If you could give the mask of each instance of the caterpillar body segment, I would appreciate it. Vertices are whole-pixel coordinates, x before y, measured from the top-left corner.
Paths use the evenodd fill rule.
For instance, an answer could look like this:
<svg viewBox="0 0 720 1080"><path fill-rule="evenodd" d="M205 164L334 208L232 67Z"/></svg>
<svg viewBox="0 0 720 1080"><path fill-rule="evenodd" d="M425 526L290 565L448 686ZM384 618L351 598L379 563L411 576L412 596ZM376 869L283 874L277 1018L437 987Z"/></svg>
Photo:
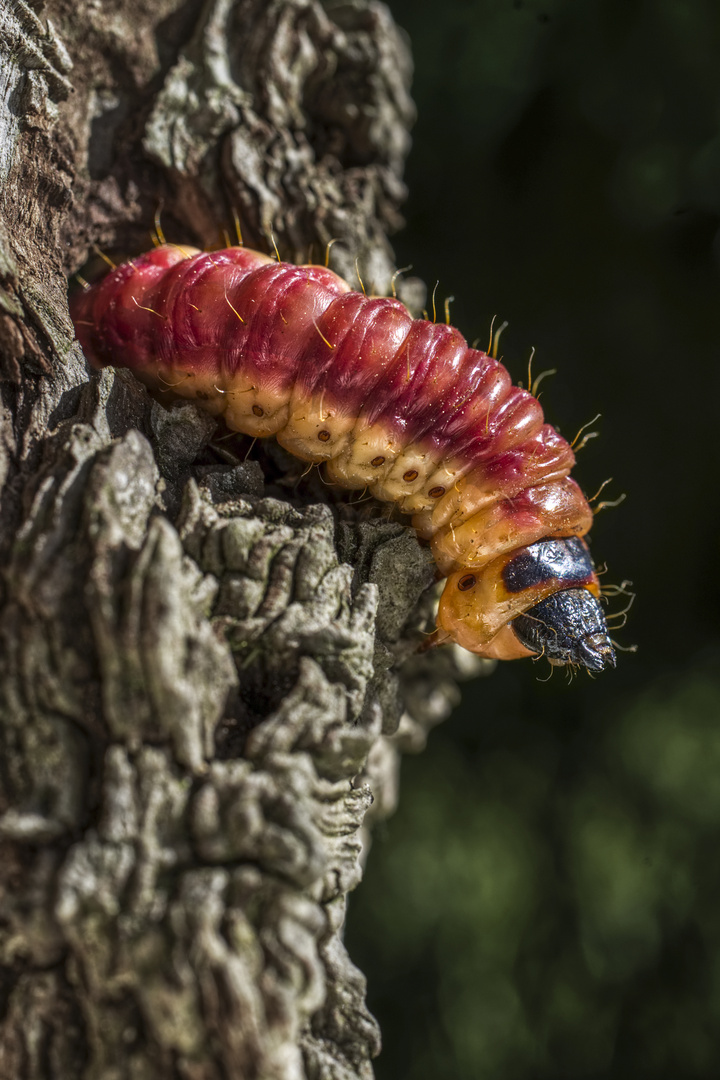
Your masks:
<svg viewBox="0 0 720 1080"><path fill-rule="evenodd" d="M581 664L595 671L616 661L599 603L600 587L583 537L592 525L592 510L570 474L575 459L570 445L545 421L539 402L528 392L513 386L505 366L484 352L470 348L455 327L414 319L397 299L364 297L324 266L294 266L242 247L211 253L167 244L121 266L73 299L72 311L80 341L92 364L126 366L151 388L195 400L233 429L255 437L275 436L290 452L308 462L323 463L330 480L349 488L366 488L378 499L397 503L432 549L440 573L447 578L439 609L437 640L453 640L480 655L507 659L546 654L552 662Z"/></svg>

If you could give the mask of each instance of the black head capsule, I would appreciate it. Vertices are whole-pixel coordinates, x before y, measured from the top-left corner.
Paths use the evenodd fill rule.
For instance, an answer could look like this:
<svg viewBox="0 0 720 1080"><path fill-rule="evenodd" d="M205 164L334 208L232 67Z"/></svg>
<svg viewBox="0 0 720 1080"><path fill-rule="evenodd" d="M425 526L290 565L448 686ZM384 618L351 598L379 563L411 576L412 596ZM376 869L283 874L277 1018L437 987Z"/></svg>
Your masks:
<svg viewBox="0 0 720 1080"><path fill-rule="evenodd" d="M609 635L603 611L597 599L586 588L571 588L554 593L514 619L511 625L519 641L529 649L555 663L581 665L592 671L602 671L607 665L615 667L616 657Z"/></svg>

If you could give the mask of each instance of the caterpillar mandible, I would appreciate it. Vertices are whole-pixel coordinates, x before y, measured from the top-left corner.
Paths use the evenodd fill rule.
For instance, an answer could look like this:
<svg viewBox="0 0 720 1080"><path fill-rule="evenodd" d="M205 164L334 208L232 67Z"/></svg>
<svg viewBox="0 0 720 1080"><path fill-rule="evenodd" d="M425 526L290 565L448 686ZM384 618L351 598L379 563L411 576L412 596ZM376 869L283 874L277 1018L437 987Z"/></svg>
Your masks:
<svg viewBox="0 0 720 1080"><path fill-rule="evenodd" d="M530 392L513 386L506 367L485 352L469 347L457 328L414 318L396 298L366 298L325 266L294 266L241 246L211 253L165 244L117 268L73 299L72 311L79 340L93 365L126 366L148 386L193 399L213 415L222 415L229 428L256 437L273 436L299 459L324 464L330 480L350 488L367 488L376 498L397 503L432 549L440 574L447 578L437 614L437 641L454 641L480 656L507 659L545 655L552 663L581 665L595 672L616 661L600 602L600 586L584 536L593 522L591 508L570 473L575 457L567 441L545 422L542 409Z"/></svg>

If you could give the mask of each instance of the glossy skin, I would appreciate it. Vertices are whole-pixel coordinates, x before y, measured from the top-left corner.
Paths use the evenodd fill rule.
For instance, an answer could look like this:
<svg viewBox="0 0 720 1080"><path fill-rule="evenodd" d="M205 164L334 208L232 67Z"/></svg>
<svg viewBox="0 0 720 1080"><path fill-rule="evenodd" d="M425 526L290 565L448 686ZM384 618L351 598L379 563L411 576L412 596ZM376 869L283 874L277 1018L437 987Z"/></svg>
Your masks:
<svg viewBox="0 0 720 1080"><path fill-rule="evenodd" d="M508 587L509 566L536 543L552 537L582 537L590 528L593 512L569 473L575 458L567 442L544 419L540 405L530 392L514 387L504 366L480 350L471 349L455 328L412 318L400 301L357 294L331 270L316 266L297 267L241 247L205 255L191 248L162 246L118 268L73 300L73 318L86 355L96 365L126 366L154 390L193 399L238 431L261 437L273 435L296 456L325 465L329 480L351 488L366 488L377 498L397 503L431 547L441 575L448 577L438 616L438 640L454 640L479 655L511 658L541 654L548 646L515 633L511 622L553 593L577 584L592 601L600 587L582 540L564 558L573 571L558 577L549 563L520 587ZM574 645L565 649L566 662L578 662Z"/></svg>

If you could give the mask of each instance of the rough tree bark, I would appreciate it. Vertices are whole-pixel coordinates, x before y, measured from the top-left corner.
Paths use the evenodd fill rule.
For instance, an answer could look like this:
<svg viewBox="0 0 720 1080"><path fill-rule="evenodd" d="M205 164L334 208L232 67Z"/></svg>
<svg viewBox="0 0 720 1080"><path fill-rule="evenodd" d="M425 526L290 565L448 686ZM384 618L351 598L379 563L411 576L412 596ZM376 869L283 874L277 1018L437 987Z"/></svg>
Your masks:
<svg viewBox="0 0 720 1080"><path fill-rule="evenodd" d="M334 267L350 278L358 254L367 284L383 292L394 269L387 234L397 227L411 107L409 50L385 7L371 0L157 0L151 5L134 0L5 0L0 7L0 526L1 900L0 917L0 1078L187 1079L369 1078L380 1035L364 1003L364 980L341 944L347 893L359 882L362 823L395 803L398 750L421 747L426 730L449 711L461 662L453 652L416 656L432 609L433 562L409 529L335 493L278 448L219 441L215 423L190 405L164 410L125 372L90 373L74 337L67 306L67 277L82 268L94 243L121 257L144 250L157 207L170 239L210 246L237 209L248 242L267 250L271 229L284 257L303 261L335 236ZM419 283L408 283L404 298L417 305Z"/></svg>

